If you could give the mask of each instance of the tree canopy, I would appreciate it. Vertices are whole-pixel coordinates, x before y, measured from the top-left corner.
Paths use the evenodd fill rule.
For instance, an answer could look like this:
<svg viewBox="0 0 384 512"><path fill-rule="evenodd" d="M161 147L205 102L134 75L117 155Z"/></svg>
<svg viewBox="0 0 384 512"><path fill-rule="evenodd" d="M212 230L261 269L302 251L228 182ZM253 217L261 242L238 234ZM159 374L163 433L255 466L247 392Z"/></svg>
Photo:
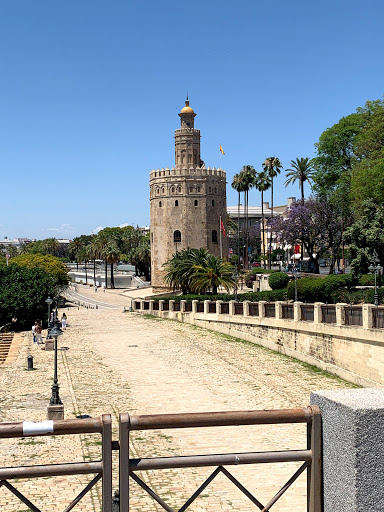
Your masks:
<svg viewBox="0 0 384 512"><path fill-rule="evenodd" d="M65 286L69 283L68 270L65 264L59 259L53 256L38 254L22 254L10 259L10 264L13 264L29 268L41 268L51 275L56 285Z"/></svg>

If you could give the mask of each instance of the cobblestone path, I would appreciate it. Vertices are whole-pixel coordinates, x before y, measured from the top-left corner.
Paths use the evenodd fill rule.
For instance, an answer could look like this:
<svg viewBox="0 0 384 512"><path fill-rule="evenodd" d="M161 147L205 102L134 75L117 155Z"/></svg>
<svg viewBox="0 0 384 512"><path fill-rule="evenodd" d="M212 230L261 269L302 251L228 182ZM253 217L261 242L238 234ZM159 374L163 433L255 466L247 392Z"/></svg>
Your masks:
<svg viewBox="0 0 384 512"><path fill-rule="evenodd" d="M112 413L114 425L114 439L117 439L117 421L119 413L147 414L304 407L308 405L310 390L351 386L341 380L314 370L298 362L248 343L173 321L160 320L118 310L92 310L68 308L69 327L58 343L70 349L59 351L59 372L60 396L65 405L65 418L72 418L83 413L94 417L104 413ZM131 457L139 457L238 452L305 448L305 429L303 425L280 426L230 427L143 432L132 434ZM24 337L18 358L10 366L0 367L1 400L0 405L0 421L40 421L45 419L53 373L53 354L33 345L31 336L28 332ZM51 462L95 460L100 456L100 441L97 435L2 440L0 444L1 466L37 464ZM87 476L19 481L15 485L45 512L61 511L89 480ZM176 510L181 506L211 472L213 468L185 470L162 470L155 472L143 472L140 476ZM233 467L228 468L261 502L266 503L294 472L297 463ZM240 510L244 512L254 511L255 507L223 475L219 475L188 510L197 512ZM272 508L276 511L305 512L305 478L303 474L281 500ZM131 490L132 511L145 512L163 510L132 481ZM0 491L0 510L5 512L26 511L26 507L2 487ZM100 510L100 486L74 508L84 512ZM36 371L26 372L26 357L30 353L34 356ZM115 297L119 305L123 299ZM113 464L117 468L117 454Z"/></svg>

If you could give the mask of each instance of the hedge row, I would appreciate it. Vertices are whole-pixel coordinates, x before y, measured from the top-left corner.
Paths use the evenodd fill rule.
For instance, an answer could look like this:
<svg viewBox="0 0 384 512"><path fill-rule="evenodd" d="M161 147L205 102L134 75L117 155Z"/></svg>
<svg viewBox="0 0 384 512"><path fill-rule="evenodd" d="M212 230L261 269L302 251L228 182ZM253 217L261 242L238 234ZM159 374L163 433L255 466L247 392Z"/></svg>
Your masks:
<svg viewBox="0 0 384 512"><path fill-rule="evenodd" d="M253 292L238 294L238 299L240 302L247 301L257 302L261 300L268 301L274 301L287 300L287 288L282 290L277 290L258 292ZM173 300L176 302L183 300L189 301L196 300L202 301L206 300L215 301L220 300L226 302L233 300L237 300L235 294L202 295L191 295L167 296L153 298L154 301L164 300L165 301Z"/></svg>
<svg viewBox="0 0 384 512"><path fill-rule="evenodd" d="M350 274L346 274L344 275L329 275L323 279L313 278L310 277L297 279L297 297L299 301L308 302L332 302L335 292L346 287L349 290L356 286L358 280ZM288 298L293 299L295 298L295 279L288 284Z"/></svg>

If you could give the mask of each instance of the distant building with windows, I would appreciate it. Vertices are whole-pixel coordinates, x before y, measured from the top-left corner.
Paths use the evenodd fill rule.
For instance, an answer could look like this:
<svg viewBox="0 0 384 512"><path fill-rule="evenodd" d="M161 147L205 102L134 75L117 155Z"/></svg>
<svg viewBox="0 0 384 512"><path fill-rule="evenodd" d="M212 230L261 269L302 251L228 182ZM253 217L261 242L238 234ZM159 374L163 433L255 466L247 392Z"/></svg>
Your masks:
<svg viewBox="0 0 384 512"><path fill-rule="evenodd" d="M223 257L228 255L227 237L222 237L220 246L220 217L226 230L226 171L219 169L206 167L200 155L200 131L194 128L195 111L189 106L188 98L179 114L181 121L181 127L175 131L175 166L171 168L153 170L150 174L150 210L151 254L151 280L153 288L158 291L169 289L164 281L163 264L168 260L178 251L188 248L205 248L212 254L220 256L222 250Z"/></svg>

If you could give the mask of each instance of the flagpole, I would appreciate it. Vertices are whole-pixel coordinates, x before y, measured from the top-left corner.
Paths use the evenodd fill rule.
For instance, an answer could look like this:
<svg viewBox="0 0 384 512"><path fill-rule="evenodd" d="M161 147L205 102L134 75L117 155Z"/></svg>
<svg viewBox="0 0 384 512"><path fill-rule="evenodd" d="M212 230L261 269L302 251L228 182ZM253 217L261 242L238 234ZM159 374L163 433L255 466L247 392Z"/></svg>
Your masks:
<svg viewBox="0 0 384 512"><path fill-rule="evenodd" d="M220 231L220 258L222 259L223 255L222 257L222 227L221 229L222 223L222 219L220 215L219 233Z"/></svg>

